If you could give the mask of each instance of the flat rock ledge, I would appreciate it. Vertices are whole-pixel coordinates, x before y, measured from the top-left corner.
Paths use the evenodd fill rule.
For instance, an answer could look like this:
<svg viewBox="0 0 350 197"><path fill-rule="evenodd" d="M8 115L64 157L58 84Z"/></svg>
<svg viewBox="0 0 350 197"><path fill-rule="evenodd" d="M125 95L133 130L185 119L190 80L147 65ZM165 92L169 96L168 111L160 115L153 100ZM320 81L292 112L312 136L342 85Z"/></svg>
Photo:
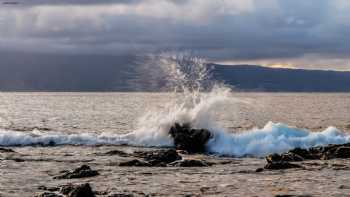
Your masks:
<svg viewBox="0 0 350 197"><path fill-rule="evenodd" d="M137 157L136 159L132 159L127 161L121 162L117 165L127 167L206 167L211 165L211 163L205 161L192 159L184 159L179 155L175 149L166 149L164 150L158 150L143 152L136 152L129 155L133 157Z"/></svg>
<svg viewBox="0 0 350 197"><path fill-rule="evenodd" d="M48 190L44 192L39 194L34 195L34 197L95 197L95 195L91 188L90 184L89 183L85 183L83 184L75 185L71 184L65 185L59 187L49 188L44 187L44 186L38 189L44 190Z"/></svg>
<svg viewBox="0 0 350 197"><path fill-rule="evenodd" d="M307 160L320 160L341 159L345 159L350 158L350 143L345 144L337 144L339 145L332 144L325 146L318 146L307 149L300 148L296 148L289 151L285 153L279 154L271 154L266 157L267 164L265 165L264 169L273 170L285 169L294 168L301 168L303 167L295 162L301 162ZM257 169L257 171L262 171L261 169Z"/></svg>
<svg viewBox="0 0 350 197"><path fill-rule="evenodd" d="M65 179L82 178L91 177L99 175L98 171L94 170L91 169L90 166L86 165L83 165L71 171L66 171L64 172L60 175L53 177L55 179Z"/></svg>

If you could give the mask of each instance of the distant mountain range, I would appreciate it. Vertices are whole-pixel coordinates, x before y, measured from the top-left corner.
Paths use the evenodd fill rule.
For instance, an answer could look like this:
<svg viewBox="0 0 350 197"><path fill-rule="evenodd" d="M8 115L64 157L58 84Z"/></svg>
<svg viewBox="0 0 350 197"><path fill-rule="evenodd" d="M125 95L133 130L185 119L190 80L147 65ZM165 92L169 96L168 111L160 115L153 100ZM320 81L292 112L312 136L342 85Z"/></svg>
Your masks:
<svg viewBox="0 0 350 197"><path fill-rule="evenodd" d="M139 75L132 57L122 57L97 55L93 56L76 55L74 56L63 56L51 55L39 56L27 55L15 56L0 54L0 91L159 91L158 87L162 86L162 81L155 82L153 79L144 78L140 80ZM273 68L251 65L237 65L231 66L223 65L211 64L213 77L218 80L235 87L236 90L247 91L288 92L350 92L350 72L312 70Z"/></svg>
<svg viewBox="0 0 350 197"><path fill-rule="evenodd" d="M233 66L215 65L213 71L215 78L223 81L228 84L235 86L238 90L253 91L282 92L350 92L350 72L316 70L293 69L279 68L271 68L253 65L237 65Z"/></svg>

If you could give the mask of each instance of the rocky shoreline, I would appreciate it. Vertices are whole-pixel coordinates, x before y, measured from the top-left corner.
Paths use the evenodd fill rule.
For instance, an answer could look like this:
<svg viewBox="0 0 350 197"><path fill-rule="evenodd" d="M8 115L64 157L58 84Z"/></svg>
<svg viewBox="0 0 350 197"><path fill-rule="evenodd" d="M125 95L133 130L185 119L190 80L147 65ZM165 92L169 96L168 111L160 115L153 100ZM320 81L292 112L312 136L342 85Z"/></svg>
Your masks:
<svg viewBox="0 0 350 197"><path fill-rule="evenodd" d="M200 154L208 155L205 150L205 145L212 135L209 131L202 129L193 129L187 124L182 125L176 124L170 129L169 133L174 139L175 149L160 149L149 151L141 151L127 152L119 150L112 150L100 153L95 153L96 156L117 156L123 158L127 158L127 160L118 162L113 165L123 168L128 168L132 167L141 168L186 168L191 167L195 168L206 167L210 167L216 165L232 164L233 160L214 162L203 159L192 159L191 155L196 154ZM350 158L350 143L348 144L320 146L314 147L308 149L296 148L285 153L277 154L271 154L265 157L267 164L263 167L242 171L239 173L261 173L271 171L282 171L290 169L310 170L309 165L323 166L322 164L308 163L308 161L323 161L335 159L346 159ZM113 197L128 196L153 196L153 195L134 193L111 193L107 191L93 191L89 183L75 184L70 183L54 187L40 186L37 188L44 191L35 195L37 197L82 197L105 196ZM85 164L75 169L62 171L53 177L53 179L83 179L101 175L98 171ZM1 148L0 153L15 153L15 151L7 148ZM350 166L341 166L349 168ZM197 197L202 195L193 195ZM278 196L284 196L279 194Z"/></svg>

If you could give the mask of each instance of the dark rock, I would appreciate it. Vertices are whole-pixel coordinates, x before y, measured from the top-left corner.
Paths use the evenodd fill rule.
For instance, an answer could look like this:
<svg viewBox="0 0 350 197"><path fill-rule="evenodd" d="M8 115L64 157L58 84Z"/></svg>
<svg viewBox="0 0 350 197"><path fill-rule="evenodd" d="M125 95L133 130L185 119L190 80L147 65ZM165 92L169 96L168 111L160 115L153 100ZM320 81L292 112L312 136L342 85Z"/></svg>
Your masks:
<svg viewBox="0 0 350 197"><path fill-rule="evenodd" d="M312 197L312 196L307 194L305 195L301 194L303 195L286 194L277 194L279 195L275 195L275 197Z"/></svg>
<svg viewBox="0 0 350 197"><path fill-rule="evenodd" d="M0 153L15 153L15 151L11 149L4 148L0 148Z"/></svg>
<svg viewBox="0 0 350 197"><path fill-rule="evenodd" d="M12 160L16 162L25 162L25 160L20 158L9 158L9 160Z"/></svg>
<svg viewBox="0 0 350 197"><path fill-rule="evenodd" d="M265 169L261 168L258 168L254 171L257 172L261 172Z"/></svg>
<svg viewBox="0 0 350 197"><path fill-rule="evenodd" d="M49 191L53 192L58 191L61 189L57 187L47 187L42 185L37 187L39 188L37 189L42 190Z"/></svg>
<svg viewBox="0 0 350 197"><path fill-rule="evenodd" d="M144 159L152 165L156 165L164 163L166 164L179 160L183 159L182 158L176 151L175 149L170 149L166 150L159 150L150 152L145 155Z"/></svg>
<svg viewBox="0 0 350 197"><path fill-rule="evenodd" d="M169 164L170 166L181 167L207 167L211 165L211 164L204 161L199 160L195 160L192 159L188 160L181 160L173 162Z"/></svg>
<svg viewBox="0 0 350 197"><path fill-rule="evenodd" d="M130 155L131 154L118 150L113 150L106 152L101 154L101 153L97 155L106 155L111 156L116 155L122 157L129 157Z"/></svg>
<svg viewBox="0 0 350 197"><path fill-rule="evenodd" d="M144 167L148 167L153 166L150 163L136 159L135 159L128 161L119 163L119 166L129 166Z"/></svg>
<svg viewBox="0 0 350 197"><path fill-rule="evenodd" d="M72 171L70 171L66 172L61 175L53 177L55 178L53 179L65 179L80 178L91 177L99 175L99 174L96 170L92 170L89 166L85 165L82 165L82 166Z"/></svg>
<svg viewBox="0 0 350 197"><path fill-rule="evenodd" d="M280 155L281 154L271 154L266 157L266 161L269 163L274 162L278 162L282 161L289 162L295 162L302 161L305 159L297 154L290 152L287 153L284 153Z"/></svg>
<svg viewBox="0 0 350 197"><path fill-rule="evenodd" d="M301 168L302 166L295 164L283 161L278 161L280 162L270 162L266 164L264 168L266 169L273 170L287 169L294 168Z"/></svg>
<svg viewBox="0 0 350 197"><path fill-rule="evenodd" d="M280 162L282 160L282 156L280 154L274 153L275 154L271 154L265 157L266 161L269 163L276 162Z"/></svg>
<svg viewBox="0 0 350 197"><path fill-rule="evenodd" d="M76 188L75 187L73 184L67 184L69 185L65 185L61 186L59 192L65 195L67 195Z"/></svg>
<svg viewBox="0 0 350 197"><path fill-rule="evenodd" d="M176 149L183 150L185 150L190 153L203 152L205 152L205 148L208 141L212 136L212 135L209 130L203 129L197 129L191 128L190 124L185 124L181 125L177 123L175 123L175 125L171 127L169 133L172 138L173 138Z"/></svg>
<svg viewBox="0 0 350 197"><path fill-rule="evenodd" d="M62 197L64 196L51 192L44 192L39 194L38 194L33 197Z"/></svg>
<svg viewBox="0 0 350 197"><path fill-rule="evenodd" d="M341 185L340 184L339 189L350 189L350 186L345 185Z"/></svg>
<svg viewBox="0 0 350 197"><path fill-rule="evenodd" d="M297 155L302 158L306 160L314 159L318 159L319 157L314 154L313 154L308 150L300 148L296 148L289 151L289 153L291 153L295 155Z"/></svg>
<svg viewBox="0 0 350 197"><path fill-rule="evenodd" d="M163 150L158 150L142 152L136 152L132 154L131 155L135 157L139 157L145 159L143 160L135 159L128 161L119 163L119 166L130 166L151 167L166 167L168 163L175 162L173 161L181 160L182 158L176 151L175 149L167 149Z"/></svg>
<svg viewBox="0 0 350 197"><path fill-rule="evenodd" d="M134 195L133 194L123 193L115 193L117 194L112 194L107 197L134 197Z"/></svg>
<svg viewBox="0 0 350 197"><path fill-rule="evenodd" d="M334 157L337 158L350 158L350 147L338 147L334 153Z"/></svg>
<svg viewBox="0 0 350 197"><path fill-rule="evenodd" d="M79 185L78 185L74 187L74 189L70 191L67 195L67 197L95 197L95 195L92 190L90 185L87 183Z"/></svg>

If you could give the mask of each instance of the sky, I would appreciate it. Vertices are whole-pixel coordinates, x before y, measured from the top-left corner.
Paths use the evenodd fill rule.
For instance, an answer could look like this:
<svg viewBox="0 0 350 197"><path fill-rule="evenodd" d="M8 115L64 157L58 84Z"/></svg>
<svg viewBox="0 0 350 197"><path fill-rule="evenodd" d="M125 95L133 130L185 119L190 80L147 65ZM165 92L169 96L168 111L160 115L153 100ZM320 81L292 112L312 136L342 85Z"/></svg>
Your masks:
<svg viewBox="0 0 350 197"><path fill-rule="evenodd" d="M350 0L344 0L113 0L0 0L0 54L17 54L30 53L72 55L106 54L120 56L143 55L168 51L189 51L212 62L224 64L256 64L274 67L339 70L350 70ZM13 4L7 2L19 2Z"/></svg>

